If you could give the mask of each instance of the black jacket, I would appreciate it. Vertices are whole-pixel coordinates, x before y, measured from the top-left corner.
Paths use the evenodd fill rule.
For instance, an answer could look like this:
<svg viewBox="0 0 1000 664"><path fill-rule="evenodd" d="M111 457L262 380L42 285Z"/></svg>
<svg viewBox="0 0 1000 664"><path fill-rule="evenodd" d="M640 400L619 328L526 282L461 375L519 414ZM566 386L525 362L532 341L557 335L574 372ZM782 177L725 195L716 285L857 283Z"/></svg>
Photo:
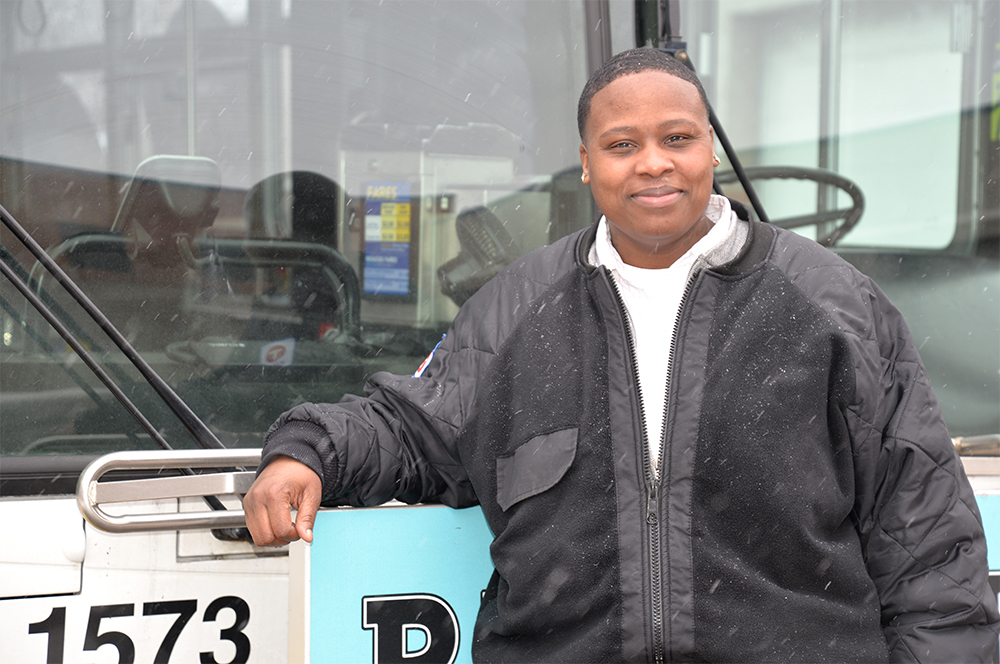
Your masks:
<svg viewBox="0 0 1000 664"><path fill-rule="evenodd" d="M422 377L372 376L365 399L348 397L339 405L303 404L282 415L267 436L262 466L279 453L307 462L323 479L325 504L372 505L392 499L482 506L495 538L490 550L496 569L483 599L472 652L477 661L538 662L641 661L982 661L996 650L997 606L987 584L986 546L977 506L904 321L873 282L829 251L793 233L751 222L744 246L724 263L694 270L675 332L664 330L664 342L675 343L667 400L660 481L652 481L627 319L609 273L585 260L597 227L571 235L518 261L477 293L462 309Z"/></svg>

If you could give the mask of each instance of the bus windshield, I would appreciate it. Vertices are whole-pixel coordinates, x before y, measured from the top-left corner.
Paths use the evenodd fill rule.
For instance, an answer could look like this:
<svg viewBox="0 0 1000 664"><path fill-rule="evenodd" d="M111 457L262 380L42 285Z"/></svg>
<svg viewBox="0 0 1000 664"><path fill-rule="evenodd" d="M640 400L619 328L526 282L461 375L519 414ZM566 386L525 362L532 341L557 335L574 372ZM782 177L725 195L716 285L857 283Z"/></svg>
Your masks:
<svg viewBox="0 0 1000 664"><path fill-rule="evenodd" d="M257 447L274 418L293 405L362 393L366 378L378 370L411 375L441 337L463 302L498 271L524 254L592 223L600 214L580 176L575 102L590 73L608 56L647 40L636 3L497 1L318 2L307 0L129 0L101 3L72 0L0 2L0 201L226 447ZM886 2L851 0L695 0L679 2L684 48L772 220L826 243L875 279L906 315L954 437L1000 432L1000 277L998 273L998 5L987 0ZM127 416L107 417L105 388L77 376L71 351L5 281L0 286L1 455L4 459L78 456L155 446L145 430ZM0 229L5 256L37 294L59 303L66 318L85 319L31 254ZM83 344L142 393L143 383L96 328ZM739 184L725 173L733 162L721 149L720 181L727 196L748 201ZM195 446L183 426L154 422L171 446ZM842 229L832 220L841 208L852 221Z"/></svg>

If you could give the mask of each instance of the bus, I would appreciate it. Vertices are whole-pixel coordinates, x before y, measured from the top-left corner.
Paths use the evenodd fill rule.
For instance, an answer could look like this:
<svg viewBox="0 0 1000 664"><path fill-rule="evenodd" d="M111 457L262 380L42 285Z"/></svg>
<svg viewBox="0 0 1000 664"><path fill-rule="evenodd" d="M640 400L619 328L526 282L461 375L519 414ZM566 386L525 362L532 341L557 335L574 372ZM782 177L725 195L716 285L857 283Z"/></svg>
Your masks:
<svg viewBox="0 0 1000 664"><path fill-rule="evenodd" d="M717 186L767 220L821 242L873 277L902 311L920 350L951 434L979 493L1000 494L1000 146L1000 5L992 0L139 0L20 0L0 3L0 524L0 660L22 663L279 662L289 659L289 564L287 550L256 548L239 526L239 484L227 495L136 494L109 507L103 530L86 519L76 494L83 469L112 453L126 453L104 479L168 479L202 472L186 461L167 470L127 453L218 451L217 468L253 470L253 453L278 414L301 402L330 402L362 392L366 377L377 371L413 374L466 299L507 263L592 222L600 215L580 177L575 103L587 78L608 56L639 45L667 49L696 69L713 107L721 159ZM196 522L207 509L222 519Z"/></svg>

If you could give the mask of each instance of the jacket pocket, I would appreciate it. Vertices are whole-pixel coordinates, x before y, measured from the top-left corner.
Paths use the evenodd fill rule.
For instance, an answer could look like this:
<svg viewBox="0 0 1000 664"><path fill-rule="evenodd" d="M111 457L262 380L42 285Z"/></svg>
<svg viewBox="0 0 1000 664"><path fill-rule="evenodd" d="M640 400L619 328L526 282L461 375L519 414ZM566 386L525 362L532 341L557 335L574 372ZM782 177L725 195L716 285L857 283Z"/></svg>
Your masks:
<svg viewBox="0 0 1000 664"><path fill-rule="evenodd" d="M520 445L512 454L497 459L497 501L502 510L506 511L514 504L524 499L544 492L559 482L574 461L577 447L578 428L571 428L537 436Z"/></svg>

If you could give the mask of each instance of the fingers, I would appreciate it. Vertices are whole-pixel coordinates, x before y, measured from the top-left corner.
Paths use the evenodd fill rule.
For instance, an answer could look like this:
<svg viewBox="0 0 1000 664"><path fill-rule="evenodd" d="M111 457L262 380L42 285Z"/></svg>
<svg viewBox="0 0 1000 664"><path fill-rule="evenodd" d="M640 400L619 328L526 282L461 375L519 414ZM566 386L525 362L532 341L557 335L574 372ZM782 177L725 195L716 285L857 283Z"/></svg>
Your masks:
<svg viewBox="0 0 1000 664"><path fill-rule="evenodd" d="M274 495L273 488L268 487L266 483L261 484L262 476L257 480L243 499L244 510L246 517L246 523L256 546L280 546L288 543L289 529L291 525L289 501ZM282 524L282 514L288 523Z"/></svg>
<svg viewBox="0 0 1000 664"><path fill-rule="evenodd" d="M309 485L306 489L298 506L295 522L295 528L297 535L307 542L313 542L313 534L312 529L315 522L315 517L318 510L321 497L321 485L314 486Z"/></svg>
<svg viewBox="0 0 1000 664"><path fill-rule="evenodd" d="M288 457L277 457L262 471L243 500L247 526L257 546L282 546L301 537L308 541L312 540L312 527L321 497L322 485L320 478L307 466ZM292 522L291 509L299 510L298 521L302 526Z"/></svg>

